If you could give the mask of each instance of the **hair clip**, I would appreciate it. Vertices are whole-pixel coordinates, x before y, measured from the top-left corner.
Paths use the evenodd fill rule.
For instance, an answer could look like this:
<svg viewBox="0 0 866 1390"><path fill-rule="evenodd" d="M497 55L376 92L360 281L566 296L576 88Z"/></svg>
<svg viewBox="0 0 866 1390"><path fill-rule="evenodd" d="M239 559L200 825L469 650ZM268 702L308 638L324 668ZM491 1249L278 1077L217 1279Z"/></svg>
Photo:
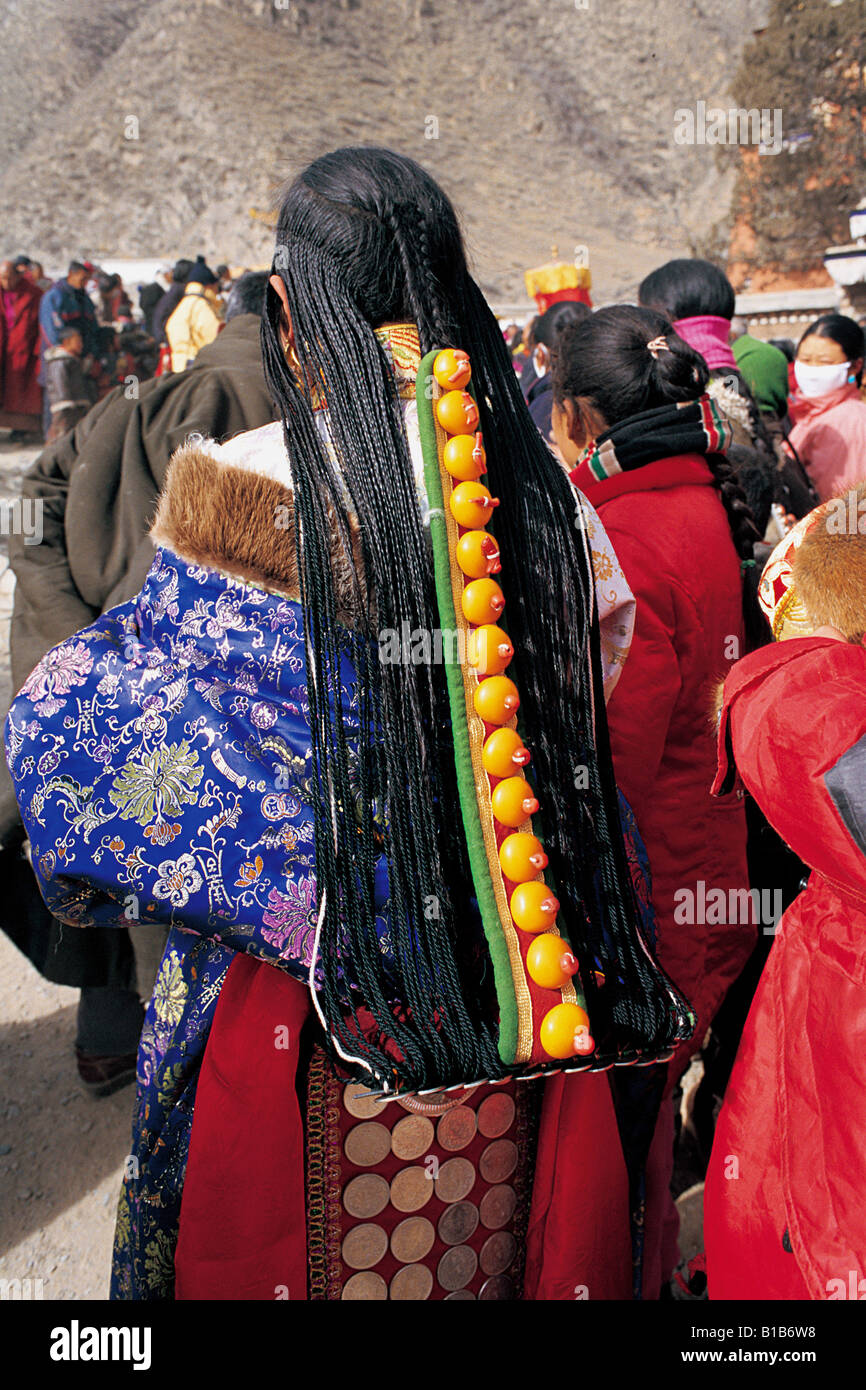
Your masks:
<svg viewBox="0 0 866 1390"><path fill-rule="evenodd" d="M646 344L648 350L656 361L660 351L670 351L666 338L663 336L658 336Z"/></svg>

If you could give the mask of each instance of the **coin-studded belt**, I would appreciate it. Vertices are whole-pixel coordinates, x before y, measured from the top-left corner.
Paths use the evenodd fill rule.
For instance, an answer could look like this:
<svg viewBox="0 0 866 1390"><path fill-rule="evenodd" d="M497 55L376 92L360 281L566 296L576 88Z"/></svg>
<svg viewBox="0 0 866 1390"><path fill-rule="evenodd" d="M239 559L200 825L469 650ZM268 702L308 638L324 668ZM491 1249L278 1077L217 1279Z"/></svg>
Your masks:
<svg viewBox="0 0 866 1390"><path fill-rule="evenodd" d="M537 1083L517 1087L513 1081L381 1102L356 1083L344 1084L330 1069L322 1052L315 1050L310 1067L307 1098L307 1211L309 1297L313 1300L509 1300L520 1299L537 1124Z"/></svg>

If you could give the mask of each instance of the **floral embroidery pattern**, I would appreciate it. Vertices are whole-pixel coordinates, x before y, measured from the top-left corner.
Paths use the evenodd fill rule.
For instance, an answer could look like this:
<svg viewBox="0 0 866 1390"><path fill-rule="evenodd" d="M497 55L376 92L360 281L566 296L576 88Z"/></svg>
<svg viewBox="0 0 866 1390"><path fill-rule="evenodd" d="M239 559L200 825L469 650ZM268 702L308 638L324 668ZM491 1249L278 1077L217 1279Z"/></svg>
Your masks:
<svg viewBox="0 0 866 1390"><path fill-rule="evenodd" d="M161 899L167 899L176 907L186 905L191 894L198 890L202 883L201 875L195 870L193 857L189 853L181 856L175 861L169 860L160 864L158 868L159 876L153 887L154 896Z"/></svg>
<svg viewBox="0 0 866 1390"><path fill-rule="evenodd" d="M64 700L56 697L68 695L73 688L82 684L92 668L92 657L83 641L73 639L49 652L39 663L21 691L33 701L38 713L45 715L53 714L63 707Z"/></svg>
<svg viewBox="0 0 866 1390"><path fill-rule="evenodd" d="M185 742L178 746L173 745L159 748L145 755L139 765L132 761L126 764L120 776L114 781L110 795L112 802L118 807L122 819L134 819L143 826L156 816L159 823L164 821L163 811L177 815L185 802L196 802L195 790L204 772L198 765L198 755L190 752Z"/></svg>
<svg viewBox="0 0 866 1390"><path fill-rule="evenodd" d="M288 947L303 958L309 955L316 924L316 907L311 882L302 879L295 882L289 882L285 893L273 888L268 897L269 909L263 913L264 927L261 934L279 948Z"/></svg>

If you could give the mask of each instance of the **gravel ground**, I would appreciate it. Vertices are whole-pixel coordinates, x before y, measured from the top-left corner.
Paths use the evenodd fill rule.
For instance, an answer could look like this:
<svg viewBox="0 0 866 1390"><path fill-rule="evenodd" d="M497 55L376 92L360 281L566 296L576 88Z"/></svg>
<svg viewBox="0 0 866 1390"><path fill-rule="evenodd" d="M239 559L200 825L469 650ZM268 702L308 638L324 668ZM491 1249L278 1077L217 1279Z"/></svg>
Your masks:
<svg viewBox="0 0 866 1390"><path fill-rule="evenodd" d="M94 1101L79 1088L73 1053L77 991L46 982L0 931L0 1279L40 1280L29 1287L47 1300L107 1299L115 1207L129 1142L134 1092L131 1086L110 1097ZM9 633L15 579L8 567L5 537L0 536L0 710L5 711L10 696ZM701 1218L703 1185L697 1180L677 1199L682 1218L681 1247L688 1258L702 1247ZM23 472L35 458L38 449L12 447L0 433L0 502L16 497ZM686 1186L687 1174L679 1173L679 1185Z"/></svg>
<svg viewBox="0 0 866 1390"><path fill-rule="evenodd" d="M131 1086L111 1097L95 1101L80 1089L73 1055L77 991L44 981L19 951L0 932L0 1279L29 1279L31 1292L56 1301L107 1298L114 1211L129 1140L134 1091ZM0 536L0 708L4 713L10 697L9 634L15 578L8 566L6 536ZM23 473L38 453L38 446L16 447L0 432L0 502L16 498Z"/></svg>

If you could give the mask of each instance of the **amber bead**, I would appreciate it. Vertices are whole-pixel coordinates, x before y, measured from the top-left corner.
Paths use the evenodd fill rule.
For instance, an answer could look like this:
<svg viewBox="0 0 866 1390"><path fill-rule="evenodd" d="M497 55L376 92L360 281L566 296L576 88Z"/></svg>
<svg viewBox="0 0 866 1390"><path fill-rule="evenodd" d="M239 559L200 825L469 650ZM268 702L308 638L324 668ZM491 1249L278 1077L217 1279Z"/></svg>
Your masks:
<svg viewBox="0 0 866 1390"><path fill-rule="evenodd" d="M533 933L547 931L555 921L559 906L558 901L544 882L532 881L519 884L512 893L510 905L512 916L517 926L527 932Z"/></svg>
<svg viewBox="0 0 866 1390"><path fill-rule="evenodd" d="M585 1010L578 1005L570 1003L560 1003L552 1008L543 1018L540 1028L540 1043L549 1056L562 1060L567 1059L585 1051L593 1051L594 1044L589 1034L589 1019ZM587 1038L591 1045L587 1047Z"/></svg>
<svg viewBox="0 0 866 1390"><path fill-rule="evenodd" d="M532 833L520 832L509 835L502 843L499 849L499 861L503 874L514 883L523 883L535 878L548 865L548 858L540 841Z"/></svg>
<svg viewBox="0 0 866 1390"><path fill-rule="evenodd" d="M505 598L499 585L491 578L479 578L471 582L465 587L461 596L461 604L464 616L474 625L496 623L505 606Z"/></svg>
<svg viewBox="0 0 866 1390"><path fill-rule="evenodd" d="M494 624L484 624L472 630L469 635L468 652L468 659L470 666L474 667L479 677L502 674L513 656L513 648L507 635L503 629Z"/></svg>
<svg viewBox="0 0 866 1390"><path fill-rule="evenodd" d="M466 434L474 434L479 425L479 411L473 398L468 392L461 390L449 390L439 398L435 407L437 419L442 427L449 435Z"/></svg>
<svg viewBox="0 0 866 1390"><path fill-rule="evenodd" d="M510 728L501 728L492 732L487 739L482 750L482 763L486 772L501 779L516 774L530 761L530 753L525 747L519 734Z"/></svg>
<svg viewBox="0 0 866 1390"><path fill-rule="evenodd" d="M461 390L467 386L471 378L471 366L469 356L465 351L458 349L445 349L437 354L433 363L433 374L439 385L445 390Z"/></svg>
<svg viewBox="0 0 866 1390"><path fill-rule="evenodd" d="M498 545L494 538L482 530L469 530L459 538L456 547L456 559L461 570L470 578L479 578L501 572L501 567Z"/></svg>
<svg viewBox="0 0 866 1390"><path fill-rule="evenodd" d="M527 970L532 980L542 988L558 989L567 983L577 971L577 962L566 941L558 935L548 932L535 936L528 949L526 959Z"/></svg>
<svg viewBox="0 0 866 1390"><path fill-rule="evenodd" d="M507 676L489 676L480 682L475 691L473 699L474 708L479 717L489 724L504 725L515 715L520 703L517 687Z"/></svg>

